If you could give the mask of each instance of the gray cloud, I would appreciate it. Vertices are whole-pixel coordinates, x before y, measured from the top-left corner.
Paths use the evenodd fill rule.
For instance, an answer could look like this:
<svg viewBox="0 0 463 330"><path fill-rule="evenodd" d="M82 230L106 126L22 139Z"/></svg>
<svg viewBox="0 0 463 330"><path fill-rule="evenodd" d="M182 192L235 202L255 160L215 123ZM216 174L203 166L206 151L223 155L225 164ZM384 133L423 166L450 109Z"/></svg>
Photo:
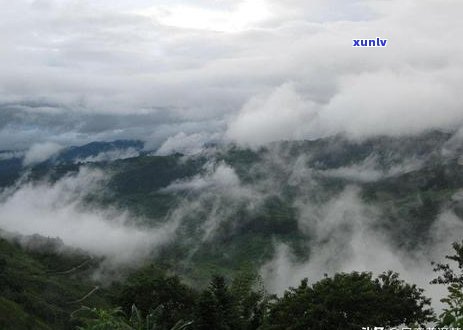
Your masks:
<svg viewBox="0 0 463 330"><path fill-rule="evenodd" d="M0 55L0 127L1 147L27 148L32 142L52 141L64 144L82 143L98 139L132 138L145 139L155 149L168 139L184 132L187 140L191 134L225 133L225 138L252 145L279 139L313 138L342 132L356 138L377 134L398 135L416 133L429 128L454 129L463 123L458 87L462 84L462 47L457 41L463 29L458 14L463 8L459 1L415 0L382 2L373 0L325 1L276 0L231 2L181 1L168 2L120 1L110 5L101 1L20 1L0 4L2 51ZM389 38L389 46L384 49L356 49L351 47L351 39L377 37ZM233 31L220 30L219 17L229 20ZM200 15L207 24L194 27L193 13ZM185 26L179 23L183 19L192 21Z"/></svg>
<svg viewBox="0 0 463 330"><path fill-rule="evenodd" d="M48 159L52 156L58 153L63 147L57 143L49 142L45 142L43 143L33 144L28 151L24 154L23 164L26 166L37 163L42 162Z"/></svg>

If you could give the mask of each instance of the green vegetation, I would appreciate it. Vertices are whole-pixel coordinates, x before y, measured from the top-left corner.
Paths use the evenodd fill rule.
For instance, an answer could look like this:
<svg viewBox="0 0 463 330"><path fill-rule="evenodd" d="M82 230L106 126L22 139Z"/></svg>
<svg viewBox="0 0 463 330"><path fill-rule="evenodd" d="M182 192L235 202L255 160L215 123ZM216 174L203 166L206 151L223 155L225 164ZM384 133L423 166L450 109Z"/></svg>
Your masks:
<svg viewBox="0 0 463 330"><path fill-rule="evenodd" d="M371 273L354 273L347 274L337 274L332 278L326 278L310 286L307 279L303 280L299 287L287 290L282 298L278 299L270 305L267 329L281 330L286 329L296 330L313 329L346 329L357 330L363 327L379 325L386 327L391 327L403 324L414 325L422 325L434 320L433 312L429 306L431 301L423 295L423 290L399 280L398 274L391 272L384 273L374 280Z"/></svg>
<svg viewBox="0 0 463 330"><path fill-rule="evenodd" d="M26 251L17 243L12 243L0 238L0 329L63 329L72 327L69 315L80 304L72 302L79 299L94 288L95 284L90 280L89 273L84 270L76 274L61 274L62 271L79 264L89 257L76 252L61 254L44 249L43 253ZM107 306L107 300L104 296L104 292L100 290L86 300L90 304L103 307Z"/></svg>
<svg viewBox="0 0 463 330"><path fill-rule="evenodd" d="M266 293L257 276L243 273L229 283L221 276L214 276L207 287L200 292L194 291L181 283L176 276L169 277L154 275L151 268L141 271L124 284L118 296L127 307L104 310L84 308L84 311L90 311L93 316L84 320L85 325L82 329L139 329L142 324L144 329L175 329L180 326L194 330L207 330L211 329L224 330L260 330L350 329L355 330L367 325L397 326L402 324L422 325L435 320L429 299L423 296L422 290L399 279L398 274L387 272L374 279L371 273L348 273L337 274L332 278L326 278L312 285L305 278L298 288L289 288L281 298ZM126 302L130 300L136 301L130 307Z"/></svg>
<svg viewBox="0 0 463 330"><path fill-rule="evenodd" d="M315 206L322 205L335 198L349 185L357 186L363 202L376 208L382 215L375 225L391 237L391 244L411 250L417 248L417 242L428 239L430 229L444 206L463 216L463 204L452 200L453 194L463 187L463 172L455 156L444 156L439 152L452 135L440 132L430 132L417 137L397 138L379 137L356 143L340 137L333 137L312 141L290 141L278 143L256 150L233 146L224 146L196 156L171 155L167 156L151 156L143 153L137 157L109 162L90 163L84 166L99 169L108 174L108 180L101 189L88 196L85 201L91 207L101 208L110 207L129 212L137 222L149 226L160 225L171 219L179 209L184 210L176 242L165 246L155 259L156 263L169 264L179 273L188 277L188 281L196 285L204 285L214 273L228 273L232 275L252 265L255 270L272 257L275 242L285 242L301 261L310 258L307 240L314 239L309 232L301 233L297 205L311 204ZM228 196L228 186L219 191L165 190L170 184L210 176L210 169L219 164L229 166L239 178L241 187L259 198L250 202L239 195ZM74 156L93 155L112 146L93 144L72 149L56 163L50 162L39 164L31 169L30 180L57 180L66 175L76 173L83 164L72 162ZM386 174L393 168L401 168L405 159L419 162L419 166L389 175L383 175L372 181L357 180L353 177L333 176L326 171L358 166L362 171L364 163L373 162L376 171ZM205 222L215 217L219 219L212 236L205 238ZM141 148L138 142L120 141L118 145ZM421 237L411 241L409 237Z"/></svg>
<svg viewBox="0 0 463 330"><path fill-rule="evenodd" d="M439 327L444 327L463 328L463 241L453 243L454 255L446 256L447 259L458 265L456 270L448 263L436 263L434 270L439 273L438 277L431 282L435 284L447 285L448 296L440 300L447 305L440 317Z"/></svg>
<svg viewBox="0 0 463 330"><path fill-rule="evenodd" d="M338 329L359 329L364 326L378 325L421 324L434 318L428 302L420 289L399 279L397 274L389 272L375 278L369 273L336 274L312 284L306 279L296 288L289 288L282 297L268 295L256 272L275 255L275 242L287 244L298 261L307 261L311 256L311 242L317 239L315 230L301 223L301 210L306 204L312 207L304 216L316 222L326 203L337 199L346 187L356 185L361 205L375 210L374 229L389 237L391 245L412 251L433 235L430 230L444 209L463 218L463 202L453 197L463 186L463 173L455 155L445 157L439 151L450 136L444 133L430 133L422 137L397 139L381 138L355 143L336 137L315 141L281 142L256 150L230 146L195 156L150 156L145 154L129 159L88 164L50 161L31 167L26 182L55 182L68 175L74 175L83 166L103 171L109 176L100 188L80 201L85 208L101 210L107 207L129 213L138 224L156 226L181 216L175 239L162 246L138 269L119 269L92 280L102 261L83 252L68 249L57 239L37 237L28 242L0 240L0 329L181 329ZM461 326L463 322L463 276L444 263L435 266L442 275L436 282L448 286L447 308L439 318L441 325ZM213 182L214 169L226 165L239 185ZM15 165L5 163L0 185L7 186L20 176L17 159ZM207 189L166 189L170 184L184 182L206 182ZM369 162L373 162L376 177L371 180L342 174L344 170L363 175ZM408 170L390 170L401 166L407 157L420 164ZM462 245L454 245L457 254L449 259L463 265Z"/></svg>
<svg viewBox="0 0 463 330"><path fill-rule="evenodd" d="M98 283L89 279L89 271L98 266L96 260L70 273L64 269L72 265L79 265L85 256L73 250L65 253L52 252L51 247L57 243L49 244L46 252L34 252L26 250L17 244L1 240L2 258L0 264L0 329L138 329L178 330L183 329L201 330L212 329L261 330L294 329L355 329L374 324L396 326L402 324L416 325L435 320L429 299L424 296L422 290L399 279L398 273L387 272L375 278L369 273L340 273L311 284L305 278L297 288L290 288L280 297L267 294L259 276L251 272L242 272L229 281L224 276L214 276L204 289L193 288L187 285L176 275L153 265L146 266L132 273L121 282L110 284L86 297ZM437 270L445 272L437 282L453 284L449 287L450 296L445 300L451 306L441 317L440 321L453 325L460 324L462 305L461 274L456 274L447 265L438 265ZM462 245L455 245L459 252L452 259L462 261ZM50 271L50 267L59 265L62 269Z"/></svg>

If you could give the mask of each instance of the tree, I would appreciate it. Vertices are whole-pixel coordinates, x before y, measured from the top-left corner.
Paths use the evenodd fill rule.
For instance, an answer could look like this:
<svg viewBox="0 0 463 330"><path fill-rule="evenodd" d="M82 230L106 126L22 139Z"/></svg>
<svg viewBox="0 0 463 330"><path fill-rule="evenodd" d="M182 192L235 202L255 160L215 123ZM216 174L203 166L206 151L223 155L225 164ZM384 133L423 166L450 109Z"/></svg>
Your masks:
<svg viewBox="0 0 463 330"><path fill-rule="evenodd" d="M229 289L223 276L214 276L211 281L208 288L202 293L197 305L196 318L196 328L203 330L211 329L222 330L240 329L239 322L240 321L236 301Z"/></svg>
<svg viewBox="0 0 463 330"><path fill-rule="evenodd" d="M211 281L208 288L202 293L198 301L196 309L194 327L199 330L213 329L222 330L256 330L261 326L265 313L267 300L266 295L257 275L245 272L239 275L228 285L223 276L214 276Z"/></svg>
<svg viewBox="0 0 463 330"><path fill-rule="evenodd" d="M371 272L354 272L337 274L332 278L327 277L311 286L305 278L298 287L287 290L281 298L275 298L270 305L268 317L264 329L310 330L335 329L349 329L356 330L369 326L393 327L403 324L422 324L434 320L434 315L430 306L430 299L423 296L423 290L400 280L397 273L387 272L373 280Z"/></svg>
<svg viewBox="0 0 463 330"><path fill-rule="evenodd" d="M137 307L133 304L130 318L127 318L121 307L110 309L91 308L84 306L72 313L71 317L81 322L84 326L78 326L77 330L156 330L163 329L163 326L156 323L156 310L151 310L149 314L143 319ZM190 321L186 322L182 320L178 320L170 330L185 330L193 323Z"/></svg>
<svg viewBox="0 0 463 330"><path fill-rule="evenodd" d="M233 280L230 286L230 291L236 302L241 324L241 329L248 330L257 330L262 324L267 311L269 297L266 292L261 277L253 272L244 272L237 275Z"/></svg>
<svg viewBox="0 0 463 330"><path fill-rule="evenodd" d="M219 312L217 307L217 303L213 295L209 290L205 290L200 296L196 305L194 317L194 329L200 330L215 329L219 329L219 325L221 322Z"/></svg>
<svg viewBox="0 0 463 330"><path fill-rule="evenodd" d="M75 311L71 314L71 318L78 320L83 323L83 327L77 327L77 329L82 330L132 330L128 322L125 317L124 313L120 307L111 309L105 309L91 308L83 306L79 309Z"/></svg>
<svg viewBox="0 0 463 330"><path fill-rule="evenodd" d="M159 329L170 329L180 320L191 320L196 298L196 293L190 288L182 283L177 276L168 276L154 267L150 266L130 276L120 291L116 299L116 303L122 306L124 312L128 315L131 313L132 306L136 305L142 317L145 318L152 310L156 309L156 323Z"/></svg>
<svg viewBox="0 0 463 330"><path fill-rule="evenodd" d="M439 327L446 327L463 328L463 241L460 243L454 242L452 246L456 254L444 256L448 260L450 260L458 265L458 272L447 263L433 263L434 267L434 271L440 273L437 278L430 282L433 284L442 284L447 285L448 296L440 300L448 306L444 308L443 312L439 317Z"/></svg>

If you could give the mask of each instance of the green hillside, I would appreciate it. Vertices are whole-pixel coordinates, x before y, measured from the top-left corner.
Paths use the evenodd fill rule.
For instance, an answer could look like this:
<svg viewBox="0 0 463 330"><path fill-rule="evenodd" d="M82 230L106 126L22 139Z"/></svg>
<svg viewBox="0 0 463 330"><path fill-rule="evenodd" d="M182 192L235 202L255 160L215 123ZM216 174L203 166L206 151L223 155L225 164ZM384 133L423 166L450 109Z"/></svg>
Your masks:
<svg viewBox="0 0 463 330"><path fill-rule="evenodd" d="M84 303L102 307L107 306L104 289L98 290L82 302L77 301L95 288L95 283L90 280L89 274L95 266L95 261L91 260L88 255L72 251L60 253L56 250L56 242L50 239L35 237L35 241L40 240L41 249L32 251L21 247L19 242L10 242L4 239L0 239L0 329L63 329L72 327L70 313ZM79 265L83 266L75 269Z"/></svg>
<svg viewBox="0 0 463 330"><path fill-rule="evenodd" d="M78 197L75 202L79 209L98 212L109 209L115 214L127 214L133 225L149 229L176 222L175 234L135 266L104 269L104 257L97 257L86 252L67 248L57 239L48 239L37 236L25 244L19 237L1 241L0 270L1 278L0 313L0 329L45 328L70 329L85 321L71 320L70 314L82 305L109 310L118 306L124 307L125 317L131 313L129 300L121 303L121 290L132 282L130 273L142 271L146 265L155 265L162 282L172 275L180 276L182 285L194 288L194 304L201 304L196 299L210 287L212 278L218 274L231 281L245 274L258 274L262 267L274 258L278 244L284 244L291 250L293 263L310 261L318 244L326 244L332 237L318 237L321 221L331 221L325 218L347 192L356 198L355 202L374 220L370 229L380 232L392 247L412 253L421 249L424 243L433 239L433 229L443 211L451 212L461 222L463 200L457 194L463 187L463 170L460 144L452 144L450 133L430 132L417 137L391 138L376 138L363 141L350 141L338 136L314 141L280 142L256 150L234 146L214 146L197 155L154 156L146 153L131 158L90 163L69 161L46 162L27 169L22 174L22 185L54 187L65 179L76 177L81 170L100 171L105 177L95 188ZM352 234L357 210L346 210L340 217L339 233ZM190 310L184 313L192 319L195 312ZM94 276L105 270L104 276ZM78 189L71 185L65 189Z"/></svg>

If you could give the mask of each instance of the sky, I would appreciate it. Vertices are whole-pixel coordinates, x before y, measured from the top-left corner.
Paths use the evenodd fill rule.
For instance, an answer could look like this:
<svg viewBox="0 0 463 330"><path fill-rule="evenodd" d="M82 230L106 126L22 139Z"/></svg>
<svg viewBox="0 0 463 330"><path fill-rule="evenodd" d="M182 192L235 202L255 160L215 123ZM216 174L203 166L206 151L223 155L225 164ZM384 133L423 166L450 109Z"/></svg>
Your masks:
<svg viewBox="0 0 463 330"><path fill-rule="evenodd" d="M459 41L463 29L460 14L463 10L463 2L456 0L191 0L150 1L146 0L18 0L12 1L0 0L0 150L27 149L38 142L50 145L78 145L97 140L140 139L146 142L146 147L163 153L186 149L197 150L200 145L212 141L232 142L253 147L279 140L312 139L341 133L355 139L381 134L395 136L418 133L431 129L454 130L463 124L463 113L459 87L463 85L463 47ZM388 38L387 48L352 48L352 38Z"/></svg>

